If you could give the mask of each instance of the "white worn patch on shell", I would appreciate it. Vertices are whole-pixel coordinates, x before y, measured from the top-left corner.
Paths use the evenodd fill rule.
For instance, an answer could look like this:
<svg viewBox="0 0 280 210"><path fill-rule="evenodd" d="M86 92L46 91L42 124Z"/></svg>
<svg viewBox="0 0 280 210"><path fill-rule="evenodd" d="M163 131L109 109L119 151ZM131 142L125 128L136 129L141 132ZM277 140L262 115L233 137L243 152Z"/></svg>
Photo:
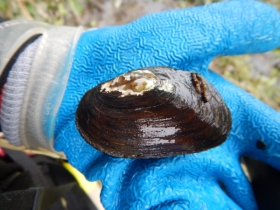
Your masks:
<svg viewBox="0 0 280 210"><path fill-rule="evenodd" d="M158 89L161 90L168 92L170 92L174 91L174 86L171 84L170 84L168 80L161 80L161 83Z"/></svg>
<svg viewBox="0 0 280 210"><path fill-rule="evenodd" d="M161 90L169 92L173 91L173 85L169 84L168 80L164 80L160 81L159 80L155 74L148 70L135 70L137 71L132 71L115 78L105 83L101 86L101 92L106 92L108 93L116 91L121 93L122 94L118 97L123 97L131 95L137 95L135 96L143 95L143 93L149 91L153 89L157 86Z"/></svg>

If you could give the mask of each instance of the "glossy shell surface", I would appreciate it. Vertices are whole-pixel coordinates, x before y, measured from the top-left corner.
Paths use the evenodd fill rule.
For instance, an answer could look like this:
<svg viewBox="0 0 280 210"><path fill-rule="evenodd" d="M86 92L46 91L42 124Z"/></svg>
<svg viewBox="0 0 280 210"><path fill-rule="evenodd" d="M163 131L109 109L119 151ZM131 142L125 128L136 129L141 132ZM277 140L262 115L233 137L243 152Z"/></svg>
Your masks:
<svg viewBox="0 0 280 210"><path fill-rule="evenodd" d="M116 157L137 158L158 158L175 155L195 153L210 149L221 144L226 140L231 128L231 113L220 95L214 87L201 76L197 73L186 71L176 70L166 67L150 67L129 72L99 85L85 93L79 104L76 114L76 124L80 133L85 140L96 149Z"/></svg>

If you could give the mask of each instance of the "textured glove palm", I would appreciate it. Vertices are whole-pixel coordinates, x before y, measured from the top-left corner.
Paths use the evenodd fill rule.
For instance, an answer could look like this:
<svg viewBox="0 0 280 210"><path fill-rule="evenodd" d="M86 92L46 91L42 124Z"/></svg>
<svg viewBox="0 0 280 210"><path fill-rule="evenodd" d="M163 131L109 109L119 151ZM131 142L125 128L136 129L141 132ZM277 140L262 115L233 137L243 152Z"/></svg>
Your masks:
<svg viewBox="0 0 280 210"><path fill-rule="evenodd" d="M253 209L257 208L250 185L240 166L239 157L246 155L264 161L280 170L280 163L279 159L280 151L280 114L229 82L207 68L214 56L265 52L280 45L280 16L277 10L260 2L250 1L231 1L183 10L176 10L150 15L123 26L104 28L85 32L79 40L66 92L57 119L55 142L55 148L59 151L64 151L70 163L81 171L90 180L101 180L103 185L101 200L106 209ZM82 138L77 130L75 123L75 112L79 101L85 92L98 84L130 70L149 66L168 66L178 69L197 71L210 81L222 95L232 114L233 123L231 132L225 143L211 150L191 155L183 155L158 159L141 159L137 160L112 157L96 150L87 144ZM256 145L258 141L262 141L266 146L265 150L258 149ZM223 183L226 189L227 195L221 188L219 183Z"/></svg>

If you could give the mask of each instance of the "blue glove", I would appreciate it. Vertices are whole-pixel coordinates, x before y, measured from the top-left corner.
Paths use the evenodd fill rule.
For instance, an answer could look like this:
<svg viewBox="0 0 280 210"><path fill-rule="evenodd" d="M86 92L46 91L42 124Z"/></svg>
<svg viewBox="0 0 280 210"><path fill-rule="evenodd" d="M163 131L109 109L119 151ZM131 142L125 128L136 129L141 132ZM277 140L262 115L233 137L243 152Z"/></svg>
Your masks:
<svg viewBox="0 0 280 210"><path fill-rule="evenodd" d="M106 209L238 209L258 209L250 185L240 166L240 156L249 156L263 161L280 170L280 114L207 68L213 57L221 55L234 55L248 53L259 53L271 50L280 46L280 16L277 10L263 3L255 1L229 1L188 9L171 11L149 15L124 26L102 28L85 32L81 37L78 43L68 84L57 119L55 135L55 146L56 150L65 152L70 163L84 174L89 181L101 180L103 186L101 200ZM226 142L215 148L207 151L189 155L181 155L157 159L126 159L113 157L96 150L86 143L82 138L77 130L75 123L75 114L79 101L86 91L103 82L133 69L151 66L167 66L177 69L190 70L198 72L204 76L222 95L232 114L232 130ZM263 143L263 149L256 146ZM227 189L222 191L221 184Z"/></svg>

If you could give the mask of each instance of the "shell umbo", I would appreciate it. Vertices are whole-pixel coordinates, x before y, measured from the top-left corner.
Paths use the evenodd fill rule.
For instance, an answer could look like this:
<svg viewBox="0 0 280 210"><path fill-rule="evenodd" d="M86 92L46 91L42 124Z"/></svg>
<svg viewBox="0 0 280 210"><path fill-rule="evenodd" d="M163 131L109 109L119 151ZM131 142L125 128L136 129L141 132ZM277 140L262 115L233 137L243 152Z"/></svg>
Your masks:
<svg viewBox="0 0 280 210"><path fill-rule="evenodd" d="M96 149L116 157L139 158L157 158L174 155L195 153L215 147L221 144L226 140L231 128L231 113L216 89L199 74L192 72L177 70L166 67L150 67L129 72L97 86L85 93L79 104L76 114L76 124L80 133L85 140Z"/></svg>

